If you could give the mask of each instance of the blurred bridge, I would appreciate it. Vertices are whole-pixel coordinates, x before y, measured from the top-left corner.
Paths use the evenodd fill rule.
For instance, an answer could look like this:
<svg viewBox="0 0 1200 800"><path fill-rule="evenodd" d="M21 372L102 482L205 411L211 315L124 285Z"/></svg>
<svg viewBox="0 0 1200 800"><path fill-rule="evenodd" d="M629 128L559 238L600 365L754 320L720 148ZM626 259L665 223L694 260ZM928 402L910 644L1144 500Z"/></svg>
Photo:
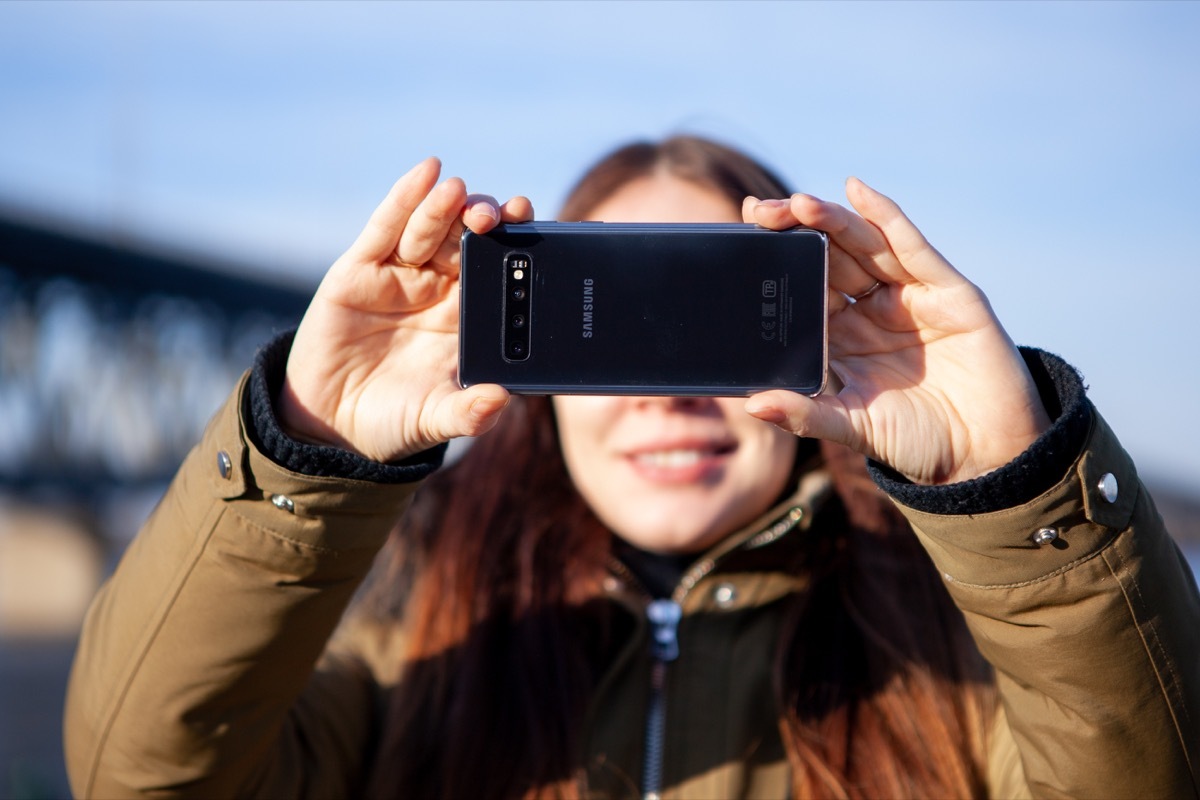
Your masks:
<svg viewBox="0 0 1200 800"><path fill-rule="evenodd" d="M210 263L152 253L0 216L0 797L44 798L69 796L60 748L63 693L76 632L89 599L207 422L264 340L300 321L312 289L285 285Z"/></svg>
<svg viewBox="0 0 1200 800"><path fill-rule="evenodd" d="M9 219L0 219L0 491L25 493L48 489L80 500L111 489L159 484L168 479L242 371L249 366L256 348L276 332L297 324L312 291L224 270L217 265L153 254Z"/></svg>

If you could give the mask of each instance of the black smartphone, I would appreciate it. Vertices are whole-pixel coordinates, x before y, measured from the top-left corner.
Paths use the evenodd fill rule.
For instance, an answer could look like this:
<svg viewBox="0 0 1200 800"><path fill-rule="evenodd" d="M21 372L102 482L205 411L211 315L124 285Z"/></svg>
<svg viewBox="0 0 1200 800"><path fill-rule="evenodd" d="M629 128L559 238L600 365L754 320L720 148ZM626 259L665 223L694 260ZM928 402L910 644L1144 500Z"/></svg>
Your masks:
<svg viewBox="0 0 1200 800"><path fill-rule="evenodd" d="M503 224L482 236L466 230L461 242L459 384L497 383L516 393L739 396L777 387L812 395L824 388L827 362L828 239L824 233L804 227L774 232L752 224L534 223Z"/></svg>

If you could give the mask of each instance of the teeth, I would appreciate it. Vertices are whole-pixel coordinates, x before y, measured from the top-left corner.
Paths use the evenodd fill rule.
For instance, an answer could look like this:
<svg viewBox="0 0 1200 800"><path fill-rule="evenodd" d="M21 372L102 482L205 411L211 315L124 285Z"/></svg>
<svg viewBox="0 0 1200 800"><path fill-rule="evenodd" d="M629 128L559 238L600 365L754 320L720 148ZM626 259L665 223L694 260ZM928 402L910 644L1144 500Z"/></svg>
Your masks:
<svg viewBox="0 0 1200 800"><path fill-rule="evenodd" d="M666 469L687 467L697 463L705 456L701 450L673 450L638 453L636 459L639 463L650 467Z"/></svg>

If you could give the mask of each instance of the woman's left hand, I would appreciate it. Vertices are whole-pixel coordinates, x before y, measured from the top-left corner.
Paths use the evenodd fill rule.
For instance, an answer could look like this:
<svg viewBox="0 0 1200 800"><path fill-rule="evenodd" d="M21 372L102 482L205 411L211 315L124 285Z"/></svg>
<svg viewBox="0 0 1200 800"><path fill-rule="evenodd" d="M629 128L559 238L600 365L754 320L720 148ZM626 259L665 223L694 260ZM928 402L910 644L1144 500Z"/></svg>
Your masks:
<svg viewBox="0 0 1200 800"><path fill-rule="evenodd" d="M855 211L799 193L786 200L745 200L743 219L777 230L802 224L828 232L830 243L829 389L814 399L779 390L756 394L746 402L749 413L799 435L837 441L891 467L918 484L939 484L969 480L1001 467L1022 453L1051 423L1023 359L994 314L986 297L935 250L893 201L853 178L847 182L847 196Z"/></svg>

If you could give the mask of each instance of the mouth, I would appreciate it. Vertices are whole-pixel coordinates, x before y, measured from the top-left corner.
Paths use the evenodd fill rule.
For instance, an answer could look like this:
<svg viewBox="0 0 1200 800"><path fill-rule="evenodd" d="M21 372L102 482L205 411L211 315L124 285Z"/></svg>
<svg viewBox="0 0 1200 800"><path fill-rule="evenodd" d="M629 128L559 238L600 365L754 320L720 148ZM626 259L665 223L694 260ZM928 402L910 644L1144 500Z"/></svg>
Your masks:
<svg viewBox="0 0 1200 800"><path fill-rule="evenodd" d="M625 456L636 473L643 478L658 483L676 484L695 483L712 477L725 463L737 448L736 443L719 442L715 443L692 443L650 447L631 452Z"/></svg>

